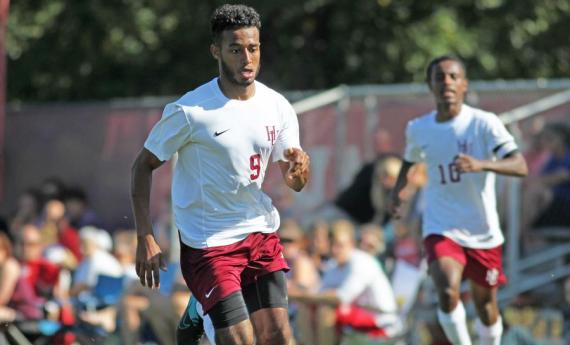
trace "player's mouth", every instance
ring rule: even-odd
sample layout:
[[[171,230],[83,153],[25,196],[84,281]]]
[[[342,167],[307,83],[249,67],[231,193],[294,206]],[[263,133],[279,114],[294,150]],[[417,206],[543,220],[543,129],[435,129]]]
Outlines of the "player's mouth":
[[[240,75],[245,79],[251,79],[255,77],[255,73],[253,69],[243,69],[240,71]]]
[[[457,93],[453,90],[447,89],[442,91],[442,96],[447,97],[454,97],[456,94]]]

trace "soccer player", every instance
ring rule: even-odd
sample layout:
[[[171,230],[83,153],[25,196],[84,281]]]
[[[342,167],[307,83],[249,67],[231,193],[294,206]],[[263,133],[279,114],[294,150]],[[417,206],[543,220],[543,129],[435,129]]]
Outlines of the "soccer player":
[[[261,187],[270,156],[279,163],[286,186],[299,192],[307,182],[309,174],[309,157],[300,147],[297,115],[284,97],[256,80],[260,65],[260,16],[253,8],[242,5],[223,5],[215,10],[211,19],[213,38],[210,51],[218,63],[219,76],[192,91],[165,107],[161,120],[154,126],[133,165],[132,184],[132,201],[138,235],[136,270],[142,284],[155,289],[159,286],[159,269],[164,267],[162,253],[154,237],[148,210],[152,171],[178,153],[178,160],[173,174],[172,204],[181,242],[181,267],[186,283],[214,324],[216,344],[252,344],[255,338],[257,344],[288,344],[290,337],[287,308],[287,294],[284,270],[288,269],[276,231],[280,224],[279,216],[269,197],[261,191]]]
[[[513,138],[496,115],[464,104],[464,97],[469,85],[462,60],[452,56],[442,56],[432,60],[427,69],[427,82],[436,102],[436,110],[410,121],[406,130],[406,146],[404,160],[391,201],[392,212],[397,216],[401,205],[400,192],[407,182],[407,174],[413,164],[424,160],[427,165],[429,181],[425,191],[425,212],[423,216],[423,234],[430,274],[436,286],[439,302],[438,319],[448,338],[454,345],[472,344],[467,329],[465,310],[460,298],[460,287],[463,276],[471,281],[471,289],[478,317],[475,327],[481,344],[499,344],[502,332],[502,323],[497,303],[497,288],[506,281],[502,265],[502,245],[504,241],[496,211],[495,174],[523,177],[527,174],[526,164]]]

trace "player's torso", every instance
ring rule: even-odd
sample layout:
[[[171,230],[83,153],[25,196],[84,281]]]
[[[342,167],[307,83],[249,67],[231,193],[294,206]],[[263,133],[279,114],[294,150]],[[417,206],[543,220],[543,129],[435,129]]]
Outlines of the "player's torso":
[[[486,177],[486,173],[460,173],[454,163],[457,156],[462,153],[480,160],[485,160],[491,158],[486,149],[481,125],[471,113],[461,114],[462,118],[456,118],[447,122],[441,123],[434,121],[427,121],[421,129],[416,132],[418,136],[417,141],[422,150],[428,168],[429,188],[444,189],[446,193],[455,192],[462,193],[462,189],[472,188],[483,183]]]
[[[226,191],[234,191],[254,183],[259,189],[263,180],[265,171],[275,142],[283,124],[281,115],[277,107],[270,102],[264,101],[239,102],[231,100],[219,108],[211,109],[206,108],[188,110],[192,131],[192,142],[178,153],[192,165],[199,162],[199,166],[188,167],[200,175],[200,182],[204,185],[214,185],[216,189]]]
[[[428,170],[428,183],[425,193],[426,206],[423,225],[424,236],[430,233],[447,234],[463,245],[473,246],[486,245],[480,243],[502,243],[495,204],[494,174],[487,172],[475,172],[463,173],[459,172],[454,162],[457,156],[461,153],[471,156],[478,160],[488,160],[493,159],[493,155],[487,148],[484,120],[475,111],[463,112],[455,118],[449,121],[440,123],[435,120],[435,114],[426,117],[414,131],[415,139],[422,151]]]

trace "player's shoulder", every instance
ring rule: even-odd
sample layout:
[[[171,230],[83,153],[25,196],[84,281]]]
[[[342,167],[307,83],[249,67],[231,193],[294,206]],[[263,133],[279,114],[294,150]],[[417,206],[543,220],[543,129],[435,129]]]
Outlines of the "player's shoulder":
[[[255,82],[256,88],[256,92],[259,92],[262,97],[267,100],[268,99],[281,103],[289,104],[289,101],[282,94],[261,82],[256,80]]]
[[[473,120],[483,125],[496,125],[501,123],[500,119],[499,119],[498,115],[492,112],[466,105],[463,106],[469,111],[471,115]]]
[[[411,131],[419,129],[424,128],[432,124],[434,121],[436,113],[435,111],[430,111],[410,120],[407,125],[408,131]]]
[[[215,78],[208,82],[201,85],[194,89],[189,91],[182,96],[177,100],[174,103],[184,107],[192,107],[201,106],[217,99],[216,88],[217,79]]]

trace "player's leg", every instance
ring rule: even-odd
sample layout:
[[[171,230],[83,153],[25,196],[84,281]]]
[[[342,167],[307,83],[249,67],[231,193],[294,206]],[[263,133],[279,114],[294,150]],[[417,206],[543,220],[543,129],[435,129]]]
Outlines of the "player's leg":
[[[506,283],[506,277],[504,274],[502,264],[502,247],[497,247],[490,249],[470,249],[467,251],[468,255],[468,263],[465,270],[465,276],[471,280],[471,288],[474,302],[478,317],[476,321],[475,328],[479,336],[479,343],[482,345],[499,345],[502,336],[503,326],[497,301],[497,292],[500,285]]]
[[[250,319],[254,329],[257,345],[288,345],[291,339],[291,332],[289,322],[287,293],[285,273],[280,270],[259,276],[258,276],[255,282],[244,287],[243,293],[250,315]]]
[[[248,312],[241,291],[241,274],[249,261],[247,251],[243,247],[248,245],[243,240],[234,244],[223,246],[200,249],[191,248],[181,242],[181,265],[183,276],[190,290],[203,307],[204,313],[210,317],[215,330],[215,341],[217,345],[232,345],[253,344],[253,330],[248,318]]]
[[[197,308],[198,302],[194,296],[191,296],[185,311],[178,325],[176,336],[177,345],[199,345],[201,339],[204,334],[204,321]]]
[[[497,288],[490,288],[479,285],[476,283],[472,283],[472,293],[478,317],[475,324],[475,328],[479,336],[479,345],[500,345],[503,328],[502,319],[499,310],[497,300]]]
[[[253,345],[254,341],[253,329],[249,317],[245,302],[241,291],[238,291],[219,301],[208,313],[215,330],[215,343],[218,345]]]
[[[437,313],[438,319],[449,341],[456,345],[470,345],[471,341],[469,335],[467,326],[465,309],[460,298],[460,289],[464,266],[465,258],[462,247],[450,240],[442,236],[433,235],[426,238],[424,242],[429,264],[429,273],[437,290],[439,306]]]

